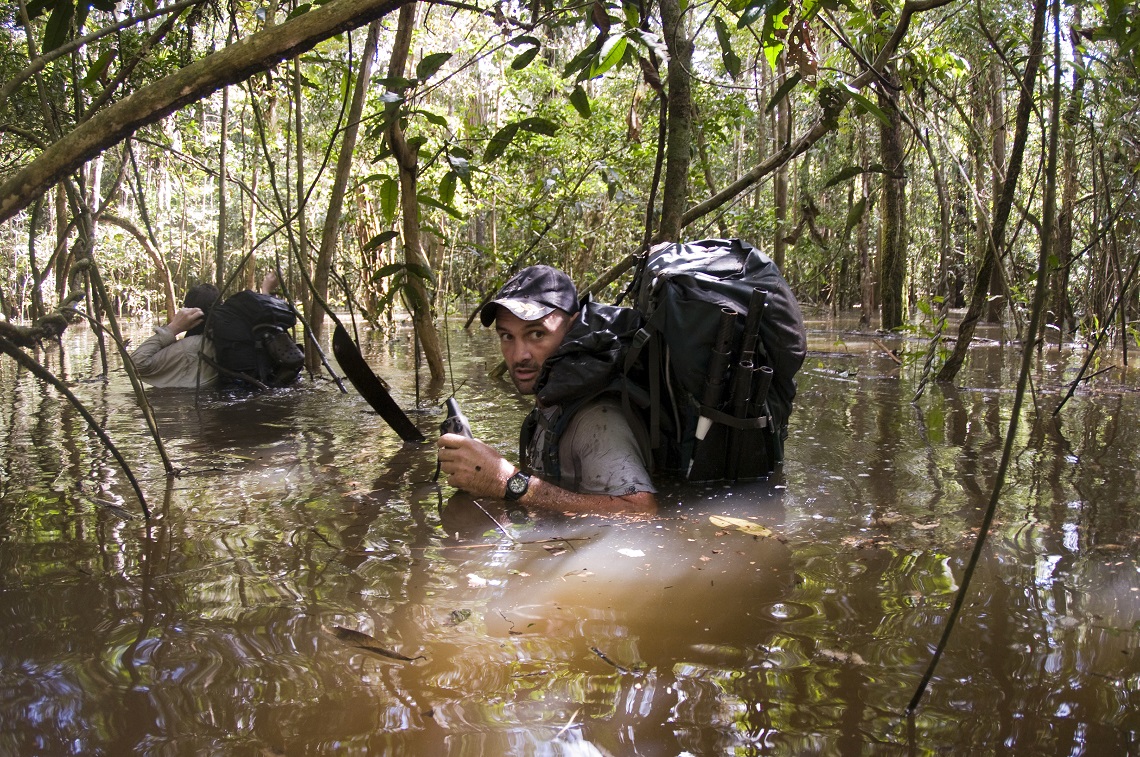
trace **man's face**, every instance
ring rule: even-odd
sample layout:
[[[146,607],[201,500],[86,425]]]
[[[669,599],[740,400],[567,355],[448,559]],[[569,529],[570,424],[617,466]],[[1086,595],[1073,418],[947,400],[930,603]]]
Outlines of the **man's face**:
[[[502,353],[513,382],[520,393],[526,395],[535,394],[535,383],[545,360],[556,351],[573,322],[573,318],[564,311],[556,310],[543,318],[535,321],[524,321],[500,306],[496,315],[496,330],[499,336]]]

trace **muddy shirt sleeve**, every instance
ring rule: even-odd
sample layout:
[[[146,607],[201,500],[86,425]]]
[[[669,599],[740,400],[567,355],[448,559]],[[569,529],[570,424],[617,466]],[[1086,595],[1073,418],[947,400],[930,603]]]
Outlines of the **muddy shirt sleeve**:
[[[656,492],[649,474],[647,465],[634,433],[618,402],[610,400],[600,400],[581,409],[572,420],[562,438],[559,451],[563,485],[581,493],[604,494],[620,496],[643,492]]]

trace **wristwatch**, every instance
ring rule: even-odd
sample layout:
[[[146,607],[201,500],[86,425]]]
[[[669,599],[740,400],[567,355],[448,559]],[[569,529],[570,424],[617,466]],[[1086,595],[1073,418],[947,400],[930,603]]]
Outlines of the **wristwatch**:
[[[507,501],[514,501],[518,500],[525,495],[529,488],[530,476],[519,470],[509,478],[506,485],[506,489],[504,497]]]

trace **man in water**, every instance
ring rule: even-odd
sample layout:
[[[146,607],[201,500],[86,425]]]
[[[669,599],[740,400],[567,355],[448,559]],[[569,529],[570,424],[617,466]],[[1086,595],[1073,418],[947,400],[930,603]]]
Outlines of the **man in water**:
[[[212,307],[220,301],[220,292],[212,284],[198,284],[188,291],[183,306],[165,326],[155,326],[155,333],[141,344],[130,356],[133,365],[141,380],[154,387],[178,388],[213,387],[217,382],[217,372],[211,363],[214,357],[213,345],[203,334],[206,320]],[[279,282],[276,272],[270,271],[261,282],[261,293],[270,294],[277,288]],[[203,354],[209,360],[199,360],[199,353]],[[184,332],[186,336],[178,338]]]
[[[560,470],[557,479],[545,471],[545,432],[556,424],[563,407],[545,406],[536,397],[536,431],[529,440],[521,470],[484,442],[454,434],[441,435],[438,445],[439,460],[450,484],[475,496],[501,497],[521,504],[570,513],[656,513],[657,504],[645,454],[618,398],[604,395],[587,401],[575,409],[554,450]],[[522,395],[534,395],[545,361],[556,352],[575,321],[579,306],[575,285],[563,271],[541,265],[523,269],[508,281],[493,300],[480,309],[480,319],[485,327],[494,323],[511,380]]]

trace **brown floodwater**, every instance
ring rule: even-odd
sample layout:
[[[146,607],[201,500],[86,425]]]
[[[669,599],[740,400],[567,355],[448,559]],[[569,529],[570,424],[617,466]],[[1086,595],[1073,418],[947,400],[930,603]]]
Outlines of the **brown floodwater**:
[[[149,394],[177,477],[167,477],[116,356],[104,380],[93,333],[77,326],[43,360],[68,381],[129,461],[153,511],[149,523],[113,457],[62,397],[3,358],[0,368],[0,754],[405,754],[409,755],[1122,754],[1140,751],[1140,419],[1135,369],[1113,368],[1082,387],[1055,420],[1050,416],[1085,354],[1076,348],[1046,350],[1033,375],[1037,412],[1028,399],[996,518],[950,643],[911,721],[905,711],[941,635],[993,486],[1012,405],[1019,350],[996,342],[980,342],[954,389],[931,387],[913,404],[925,342],[812,326],[783,468],[768,481],[734,487],[663,484],[661,516],[651,521],[558,517],[505,509],[434,484],[434,446],[404,445],[355,392],[323,379],[269,395],[238,398],[169,390]],[[476,434],[513,457],[526,401],[486,374],[498,357],[491,333],[449,333],[453,381],[417,389],[409,339],[368,338],[364,353],[423,431],[433,438],[453,385]],[[1115,354],[1093,368],[1122,364]]]

